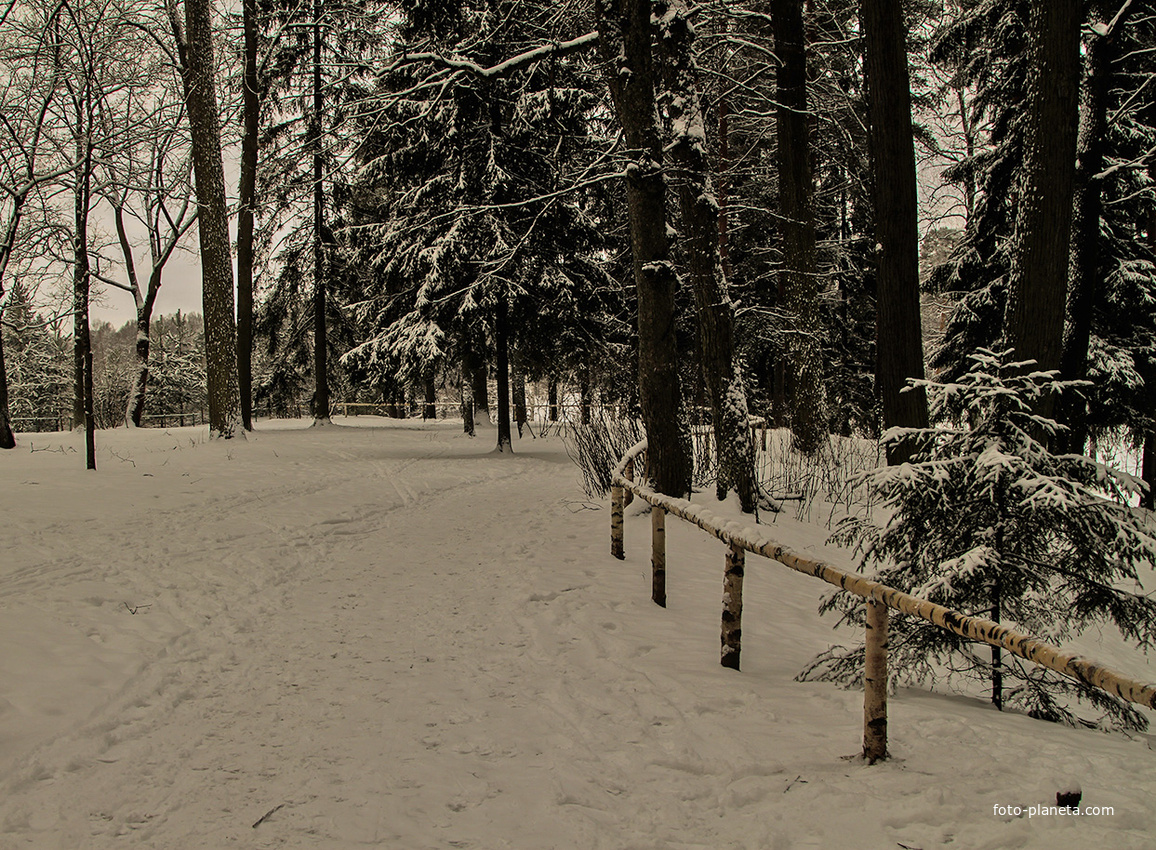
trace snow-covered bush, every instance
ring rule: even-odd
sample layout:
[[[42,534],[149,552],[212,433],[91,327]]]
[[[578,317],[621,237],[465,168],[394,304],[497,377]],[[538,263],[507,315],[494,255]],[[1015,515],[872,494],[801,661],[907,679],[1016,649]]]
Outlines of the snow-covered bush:
[[[1031,371],[1032,362],[1012,362],[1009,354],[982,350],[972,356],[972,369],[955,383],[918,382],[927,388],[936,428],[893,429],[883,436],[886,443],[910,439],[917,448],[910,463],[881,467],[866,475],[882,511],[849,517],[838,526],[832,540],[856,549],[860,567],[884,583],[970,615],[988,618],[1057,643],[1096,623],[1112,623],[1126,640],[1146,649],[1156,637],[1156,605],[1140,585],[1140,570],[1149,571],[1156,552],[1156,527],[1148,513],[1131,505],[1143,484],[1137,479],[1083,456],[1052,454],[1047,445],[1062,426],[1035,411],[1057,393],[1079,391],[1075,382],[1060,381],[1054,372]],[[992,653],[924,621],[901,616],[894,618],[890,643],[892,668],[900,679],[917,682],[963,675],[989,681],[994,704],[1018,707],[1034,716],[1071,723],[1094,723],[1073,713],[1068,697],[1090,703],[1102,713],[1095,724],[1143,728],[1147,721],[1129,705],[1105,693],[993,649]],[[800,676],[853,682],[862,674],[862,650],[837,647],[816,658]],[[825,600],[823,610],[840,610],[846,620],[862,624],[862,599],[841,592]]]

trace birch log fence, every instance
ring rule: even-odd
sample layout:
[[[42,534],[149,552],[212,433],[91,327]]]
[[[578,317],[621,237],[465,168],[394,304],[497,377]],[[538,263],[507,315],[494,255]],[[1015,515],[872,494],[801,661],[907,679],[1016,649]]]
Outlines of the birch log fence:
[[[733,521],[720,525],[711,512],[689,501],[658,494],[648,486],[645,475],[633,476],[634,468],[646,469],[641,459],[648,445],[644,439],[628,450],[612,473],[611,554],[624,560],[624,507],[628,493],[652,505],[652,600],[665,608],[666,537],[665,518],[671,514],[695,525],[728,545],[725,560],[720,664],[738,671],[741,654],[742,587],[746,552],[758,555],[862,597],[867,605],[865,642],[863,758],[871,765],[887,757],[887,646],[890,609],[920,618],[957,635],[1003,649],[1032,662],[1136,704],[1156,710],[1156,685],[1143,683],[1082,656],[1072,654],[984,618],[966,615],[817,560],[805,558]]]

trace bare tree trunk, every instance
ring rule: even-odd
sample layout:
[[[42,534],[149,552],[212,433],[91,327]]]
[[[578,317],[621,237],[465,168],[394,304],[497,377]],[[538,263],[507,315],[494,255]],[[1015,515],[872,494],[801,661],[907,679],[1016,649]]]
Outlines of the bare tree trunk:
[[[884,429],[894,426],[926,428],[929,420],[926,392],[921,388],[907,390],[907,380],[925,377],[919,292],[917,187],[905,26],[901,0],[861,0],[861,27],[864,33],[871,150],[877,268],[877,350],[876,381],[882,404]],[[912,447],[906,444],[890,444],[887,460],[894,465],[909,460]]]
[[[437,415],[436,400],[437,402],[436,388],[433,373],[427,374],[423,382],[424,386],[424,397],[423,420],[437,420]]]
[[[512,369],[512,390],[515,422],[521,439],[528,419],[526,393],[525,376],[518,364],[518,358],[515,357]]]
[[[240,423],[239,395],[237,377],[237,345],[228,221],[214,71],[211,0],[185,0],[185,24],[187,39],[182,31],[174,0],[169,0],[170,17],[180,56],[192,146],[198,213],[206,358],[206,373],[210,431],[213,436],[227,439],[234,436]]]
[[[812,170],[803,13],[803,0],[783,0],[772,3],[772,22],[779,65],[776,78],[778,105],[776,112],[777,155],[784,266],[781,276],[780,291],[784,305],[793,318],[793,327],[788,338],[789,361],[792,373],[782,377],[788,391],[791,430],[794,444],[800,451],[811,453],[819,448],[826,432],[826,415],[819,339],[818,288]]]
[[[548,416],[550,422],[559,422],[559,414],[558,383],[555,377],[549,376],[547,379],[547,404],[549,409]]]
[[[91,165],[93,152],[91,143],[78,138],[76,146],[77,157],[75,170],[73,231],[73,316],[74,338],[73,343],[74,377],[73,418],[74,428],[83,428],[86,420],[86,412],[93,407],[90,395],[91,384],[86,381],[86,357],[91,351],[89,312],[91,277],[88,249],[88,219],[90,204]]]
[[[738,494],[743,512],[754,512],[757,494],[746,394],[734,354],[734,306],[729,296],[721,246],[719,207],[710,181],[706,147],[706,130],[698,94],[700,84],[693,56],[693,32],[684,3],[671,3],[661,20],[663,64],[667,72],[670,117],[677,131],[669,150],[680,171],[679,192],[684,240],[688,253],[688,264],[696,305],[701,364],[710,402],[718,463],[716,489],[719,500],[732,490]]]
[[[674,298],[677,278],[669,259],[662,147],[657,126],[652,48],[651,3],[646,0],[595,0],[600,49],[605,62],[608,86],[633,160],[627,168],[626,189],[629,214],[634,276],[638,299],[640,405],[649,443],[648,455],[651,475],[659,492],[680,497],[690,492],[693,462],[690,432],[682,402],[675,330]]]
[[[13,449],[16,444],[11,422],[7,374],[4,356],[2,327],[0,329],[0,449]]]
[[[252,349],[254,294],[254,227],[260,108],[258,71],[257,0],[242,0],[244,43],[244,68],[242,90],[242,131],[237,236],[237,359],[239,399],[242,425],[246,430],[252,430]]]
[[[1020,360],[1035,360],[1039,369],[1048,370],[1060,367],[1071,233],[1076,145],[1082,4],[1077,0],[1036,0],[1032,5],[1029,31],[1030,69],[1028,83],[1024,173],[1011,249],[1012,258],[1004,323],[1004,338]],[[1055,401],[1050,395],[1041,405],[1039,412],[1048,416]]]
[[[512,452],[512,435],[510,409],[510,390],[508,305],[503,298],[497,306],[495,321],[497,413],[497,429],[498,433],[497,448],[499,452]]]

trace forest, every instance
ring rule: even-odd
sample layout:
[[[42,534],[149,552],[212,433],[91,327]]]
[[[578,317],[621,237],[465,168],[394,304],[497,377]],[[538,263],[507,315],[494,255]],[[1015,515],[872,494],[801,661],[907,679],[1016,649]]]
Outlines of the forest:
[[[1156,352],[1156,10],[1145,0],[765,0],[761,2],[457,0],[211,3],[207,0],[8,0],[0,11],[0,186],[0,447],[14,446],[14,430],[67,421],[88,431],[204,405],[213,434],[227,438],[251,428],[255,411],[308,411],[323,424],[336,402],[459,403],[467,431],[477,415],[492,415],[504,451],[529,383],[641,421],[650,442],[650,475],[662,493],[690,491],[690,418],[712,423],[719,459],[718,489],[754,507],[747,416],[790,429],[796,450],[813,453],[831,434],[868,436],[930,424],[923,379],[958,380],[977,351],[1006,352],[1081,389],[1042,396],[1037,412],[1061,425],[1053,446],[1082,455],[1105,437],[1124,439],[1142,451],[1144,480],[1156,483]],[[179,251],[199,251],[204,318],[153,316],[166,268]],[[136,325],[94,343],[88,305],[100,291],[132,297]],[[901,441],[887,448],[893,463],[913,449]]]

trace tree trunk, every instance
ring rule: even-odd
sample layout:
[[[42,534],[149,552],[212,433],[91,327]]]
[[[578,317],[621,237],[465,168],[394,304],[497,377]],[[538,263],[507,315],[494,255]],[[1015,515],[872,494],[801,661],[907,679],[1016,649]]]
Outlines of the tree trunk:
[[[180,56],[191,138],[197,202],[202,281],[208,410],[211,436],[227,439],[233,437],[240,423],[239,395],[237,377],[237,345],[228,221],[214,71],[211,0],[185,0],[185,26],[188,40],[181,31],[173,0],[169,0],[170,17]]]
[[[808,454],[818,450],[826,434],[825,404],[819,339],[818,288],[812,166],[808,108],[803,0],[778,0],[772,4],[772,22],[779,65],[776,78],[777,95],[776,124],[783,264],[780,287],[783,304],[793,320],[788,346],[791,375],[782,375],[789,394],[790,423],[795,447]]]
[[[495,327],[496,361],[497,421],[498,440],[496,449],[500,452],[512,452],[512,436],[510,407],[508,303],[503,299],[497,304]]]
[[[136,371],[128,402],[128,421],[135,427],[141,427],[144,413],[149,373],[151,306],[148,312],[138,307],[136,320],[137,332],[135,343]]]
[[[423,420],[437,420],[437,415],[436,400],[437,400],[435,380],[433,374],[429,373],[425,378],[423,382],[424,386],[424,397]]]
[[[73,234],[74,264],[73,284],[74,338],[73,344],[74,370],[73,428],[85,428],[86,412],[92,409],[91,384],[86,378],[86,357],[91,351],[89,312],[91,278],[88,250],[88,219],[90,204],[91,165],[93,149],[91,144],[78,139],[76,147],[77,160],[75,169]]]
[[[1117,35],[1135,8],[1134,4],[1122,10],[1109,29],[1089,36],[1083,62],[1084,72],[1080,90],[1067,294],[1063,343],[1060,368],[1062,378],[1070,380],[1086,380],[1093,308],[1100,285],[1102,184],[1096,177],[1104,168],[1108,99],[1113,78],[1112,66],[1117,56]],[[1074,395],[1061,399],[1060,419],[1071,428],[1058,438],[1070,452],[1083,453],[1087,437],[1086,404]]]
[[[877,268],[877,347],[876,382],[882,401],[883,427],[927,428],[929,419],[926,393],[922,388],[905,391],[908,379],[923,379],[925,374],[921,331],[917,189],[905,25],[902,0],[862,0],[861,25],[864,35],[871,150]],[[911,446],[892,443],[888,450],[888,463],[897,464],[910,460]]]
[[[527,410],[525,375],[517,364],[519,359],[515,358],[515,364],[512,370],[512,390],[515,421],[520,439],[522,437],[528,419]]]
[[[1041,370],[1060,368],[1071,231],[1079,84],[1081,8],[1080,0],[1034,0],[1029,25],[1030,66],[1025,127],[1025,160],[1011,252],[1012,258],[1004,323],[1004,338],[1019,360],[1034,360]],[[1050,396],[1043,401],[1038,412],[1048,416],[1055,401]]]
[[[477,370],[471,353],[468,349],[463,352],[461,364],[461,412],[463,423],[463,432],[472,437],[476,435],[474,389],[474,377]]]
[[[734,354],[734,306],[729,297],[721,247],[719,207],[710,181],[706,145],[706,130],[698,94],[700,82],[693,56],[693,32],[686,7],[680,2],[671,4],[660,21],[662,50],[667,79],[670,118],[676,129],[670,151],[680,176],[679,192],[683,233],[696,307],[702,371],[709,397],[718,463],[716,494],[722,500],[732,490],[738,494],[743,512],[754,512],[757,494],[746,394]]]
[[[13,449],[16,444],[11,422],[7,374],[4,356],[2,327],[0,327],[0,449]],[[2,316],[2,310],[0,310],[0,316]]]
[[[558,382],[554,376],[547,377],[547,402],[549,410],[548,415],[549,422],[559,422]]]
[[[650,470],[657,491],[681,497],[690,492],[693,463],[691,438],[680,391],[674,305],[677,278],[669,259],[662,147],[658,131],[651,43],[651,3],[646,0],[595,0],[601,54],[605,62],[608,86],[632,159],[627,168],[626,190],[629,215],[633,266],[638,304],[640,402],[649,444],[648,454]]]
[[[324,104],[321,82],[321,0],[313,0],[312,48],[313,52],[312,78],[313,88],[313,114],[311,118],[310,131],[313,161],[314,266],[313,318],[314,322],[314,362],[315,382],[314,405],[314,425],[330,424],[330,393],[328,377],[328,362],[326,288],[326,270],[323,178],[324,174],[324,162],[322,146],[322,112]]]
[[[242,89],[242,133],[237,233],[237,362],[239,398],[242,426],[247,430],[252,430],[252,349],[254,294],[254,228],[260,108],[260,98],[257,70],[258,55],[257,0],[242,0],[244,43],[244,67]]]

